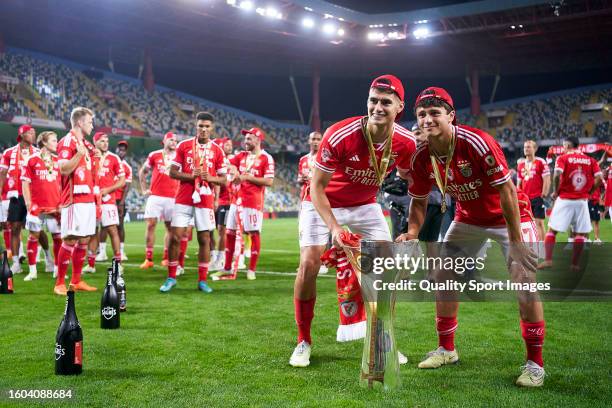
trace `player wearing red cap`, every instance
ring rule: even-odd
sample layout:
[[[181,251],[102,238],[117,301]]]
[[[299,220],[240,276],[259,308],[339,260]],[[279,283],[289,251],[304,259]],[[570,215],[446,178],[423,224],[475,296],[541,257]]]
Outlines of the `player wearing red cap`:
[[[528,140],[524,142],[524,150],[525,158],[518,161],[517,168],[517,187],[523,190],[529,197],[538,233],[538,240],[543,242],[545,233],[544,223],[545,217],[544,197],[547,197],[550,187],[550,174],[549,167],[544,159],[536,156],[537,146],[536,142],[532,140]]]
[[[121,159],[115,154],[109,151],[109,140],[107,135],[101,132],[94,134],[93,140],[96,148],[100,153],[100,157],[97,161],[97,177],[101,200],[101,213],[100,224],[101,228],[100,237],[103,231],[109,234],[111,239],[111,245],[113,249],[113,259],[121,263],[120,242],[118,229],[119,221],[119,213],[117,208],[115,195],[117,190],[121,188],[125,183],[125,174],[121,163]],[[89,242],[88,268],[83,270],[85,272],[95,272],[96,251],[98,246],[98,236],[94,235]]]
[[[224,265],[225,249],[225,242],[227,218],[231,202],[230,191],[228,185],[223,185],[219,187],[217,198],[215,214],[216,224],[219,236],[217,246],[217,250],[213,250],[211,257],[211,270],[218,270],[222,269]],[[223,150],[227,161],[232,157],[233,149],[233,144],[231,138],[225,138],[220,140],[219,145]]]
[[[320,258],[324,252],[331,231],[333,245],[339,245],[339,235],[344,232],[344,225],[369,240],[391,241],[391,235],[380,205],[376,203],[376,197],[383,180],[394,168],[407,169],[410,158],[415,150],[415,139],[411,132],[396,123],[404,110],[404,89],[400,80],[392,75],[385,75],[377,78],[371,83],[367,100],[367,115],[348,118],[333,125],[325,131],[314,165],[314,172],[309,189],[301,205],[299,223],[300,262],[294,288],[295,319],[298,327],[297,345],[289,361],[293,367],[309,366],[312,342],[310,330],[313,317],[316,297],[316,280],[321,263]],[[346,328],[365,335],[366,324],[362,322]]]
[[[568,137],[562,142],[566,152],[556,159],[553,180],[552,197],[555,201],[548,224],[548,231],[544,239],[545,259],[539,266],[540,270],[552,267],[552,257],[557,231],[567,231],[569,226],[573,224],[574,238],[571,268],[579,271],[579,260],[586,240],[592,228],[590,221],[588,206],[588,199],[599,186],[602,180],[602,173],[598,164],[595,159],[578,150],[580,140],[576,137]]]
[[[93,130],[93,113],[89,108],[77,107],[70,114],[71,130],[58,144],[58,160],[61,176],[61,234],[63,242],[57,256],[58,273],[54,293],[66,296],[65,278],[69,263],[72,263],[72,274],[71,283],[76,290],[91,291],[97,290],[80,278],[89,240],[95,234],[96,226],[96,196],[99,192],[99,188],[94,183],[96,162],[100,155],[95,148],[86,138]]]
[[[155,242],[155,228],[158,220],[164,222],[166,229],[164,244],[164,259],[167,259],[168,241],[171,231],[171,224],[174,202],[179,183],[177,180],[171,178],[169,174],[171,163],[176,155],[177,137],[171,132],[167,132],[162,140],[163,148],[150,153],[140,170],[139,175],[141,190],[147,198],[144,216],[146,224],[145,238],[146,244],[145,260],[140,266],[141,270],[153,267],[153,250]],[[145,178],[151,173],[150,183],[148,186]]]
[[[23,175],[21,176],[24,200],[28,211],[26,219],[26,228],[31,232],[27,244],[27,249],[29,269],[29,273],[23,280],[29,281],[37,278],[36,261],[39,240],[43,226],[52,234],[55,263],[57,261],[57,255],[62,243],[60,234],[59,219],[60,191],[60,180],[58,160],[55,154],[57,149],[57,134],[47,131],[40,134],[36,140],[40,151],[30,156],[24,168]]]
[[[412,197],[409,213],[408,232],[400,236],[398,240],[416,240],[424,219],[428,195],[435,181],[443,195],[448,193],[457,200],[457,209],[455,217],[444,238],[444,242],[461,243],[462,256],[475,257],[487,239],[495,240],[501,245],[509,263],[512,276],[523,276],[531,282],[534,278],[537,261],[536,253],[524,242],[537,242],[537,233],[527,206],[519,206],[515,187],[510,178],[507,162],[499,145],[490,135],[478,129],[457,124],[453,102],[449,94],[442,88],[430,87],[421,92],[416,100],[414,109],[419,126],[427,137],[427,142],[421,143],[411,161],[408,177],[410,182],[409,193]],[[520,324],[527,349],[527,361],[516,385],[534,387],[543,385],[544,373],[542,355],[545,327],[542,304],[537,296],[519,296]],[[436,311],[436,326],[440,345],[419,364],[419,368],[436,368],[459,361],[454,344],[454,335],[457,328],[458,303],[454,292],[437,292]],[[441,271],[454,275],[454,271]],[[453,279],[451,275],[443,279]]]
[[[241,219],[244,231],[251,239],[251,255],[246,279],[252,280],[256,279],[256,267],[261,249],[260,233],[263,222],[263,210],[265,187],[272,186],[274,178],[274,158],[260,146],[265,139],[265,133],[260,129],[255,127],[250,129],[244,129],[240,132],[244,135],[244,146],[246,150],[237,154],[229,160],[233,177],[232,183],[237,192],[236,204],[231,204],[227,217],[225,259],[224,270],[220,276],[231,274],[230,269],[236,246],[236,236],[239,225],[237,217]]]
[[[176,274],[177,270],[180,240],[185,236],[191,221],[194,221],[199,245],[198,260],[198,289],[206,293],[213,292],[207,283],[207,278],[210,259],[210,232],[215,229],[214,204],[214,186],[226,183],[225,157],[223,151],[209,139],[214,129],[214,116],[207,112],[201,112],[196,115],[196,126],[197,136],[183,141],[178,144],[175,156],[171,163],[169,176],[180,181],[176,196],[174,210],[171,223],[172,233],[169,248],[168,277],[160,289],[161,293],[169,292],[176,284]]]
[[[7,198],[10,200],[7,213],[7,222],[10,223],[11,231],[11,246],[13,257],[13,261],[11,269],[14,274],[21,273],[21,266],[19,260],[19,249],[21,242],[21,231],[23,228],[26,220],[27,210],[22,192],[22,184],[21,177],[23,173],[23,169],[29,157],[38,151],[34,145],[36,137],[35,129],[28,125],[23,125],[18,128],[17,144],[4,152],[0,165],[0,191],[7,185]]]

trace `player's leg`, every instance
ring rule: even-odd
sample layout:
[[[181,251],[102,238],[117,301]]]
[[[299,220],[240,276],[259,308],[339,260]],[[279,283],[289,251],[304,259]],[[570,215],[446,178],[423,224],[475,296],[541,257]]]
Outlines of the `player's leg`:
[[[191,206],[176,204],[173,212],[170,233],[168,249],[168,275],[166,280],[159,290],[163,293],[169,292],[176,284],[176,280],[180,247],[181,240],[187,233],[188,228],[193,215],[193,207]]]
[[[162,266],[167,266],[168,262],[168,251],[171,234],[171,222],[169,221],[164,223],[166,230],[165,228],[164,239],[164,250],[162,260]]]
[[[108,233],[105,228],[100,228],[100,229],[97,235],[97,244],[98,254],[95,261],[107,261],[108,259],[106,249]],[[102,215],[104,218],[105,207],[108,205],[104,204],[102,206]]]
[[[99,231],[99,227],[96,227],[96,232],[91,238],[88,243],[87,256],[87,265],[83,269],[83,273],[95,273],[95,267],[96,261],[101,257],[96,254],[99,246],[99,237],[101,234]]]
[[[94,291],[98,289],[87,284],[81,277],[83,266],[87,252],[89,242],[92,237],[96,235],[96,207],[95,203],[76,203],[69,207],[72,212],[68,220],[72,222],[72,228],[67,231],[64,230],[64,225],[62,222],[62,236],[75,236],[78,240],[73,249],[71,258],[72,262],[72,272],[71,283],[76,291]],[[63,208],[62,213],[63,218],[65,214]]]
[[[263,212],[253,208],[244,207],[243,210],[243,216],[244,230],[250,239],[251,244],[249,266],[247,272],[247,279],[252,280],[256,280],[256,268],[261,249],[261,237],[260,233],[263,223]]]
[[[37,279],[37,273],[36,264],[38,248],[39,241],[40,235],[40,229],[33,226],[33,224],[29,223],[30,230],[29,231],[29,235],[27,243],[27,254],[29,269],[29,273],[24,279],[24,281],[29,281]]]
[[[140,269],[148,269],[154,266],[153,260],[153,256],[155,240],[155,230],[157,222],[157,218],[145,218],[146,227],[145,232],[145,258],[144,262],[140,265]]]
[[[122,258],[121,255],[120,243],[121,243],[120,239],[120,235],[118,225],[110,225],[103,228],[107,233],[110,238],[111,244],[113,251],[113,258],[115,261],[120,263]]]
[[[573,205],[572,200],[566,200],[559,198],[557,198],[554,204],[548,224],[548,231],[545,236],[544,240],[545,256],[545,260],[538,265],[538,269],[544,269],[552,267],[552,261],[555,243],[556,243],[556,235],[558,231],[566,231],[572,222],[574,215]]]
[[[236,235],[238,228],[237,215],[237,206],[234,204],[232,204],[228,212],[227,217],[227,222],[225,238],[226,247],[225,248],[225,253],[224,274],[231,274],[231,266],[232,260],[234,256],[236,247]]]
[[[198,256],[198,289],[205,293],[211,293],[212,289],[207,285],[207,280],[211,257],[210,251],[211,245],[211,233],[215,228],[215,223],[214,210],[207,208],[195,208],[194,221],[199,245]]]
[[[118,213],[119,221],[117,229],[120,243],[120,259],[123,261],[127,261],[128,259],[125,253],[124,243],[125,241],[125,232],[124,223],[126,207],[124,202],[123,204],[117,203],[117,209]]]

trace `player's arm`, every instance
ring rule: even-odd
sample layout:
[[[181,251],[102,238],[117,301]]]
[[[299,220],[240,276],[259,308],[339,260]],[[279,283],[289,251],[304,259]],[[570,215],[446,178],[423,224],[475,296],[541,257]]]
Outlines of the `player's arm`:
[[[558,191],[560,183],[560,178],[563,170],[555,169],[553,173],[552,183],[551,196],[554,199],[556,199],[558,195]]]
[[[84,145],[78,144],[76,148],[76,151],[73,157],[67,160],[64,160],[59,163],[59,167],[61,175],[70,175],[75,170],[79,163],[79,162],[84,155],[88,153]]]
[[[119,202],[120,205],[124,205],[125,204],[126,198],[131,186],[131,182],[127,182],[127,180],[124,185],[123,193],[122,197]]]
[[[337,237],[343,230],[342,226],[337,221],[332,211],[331,205],[327,196],[325,193],[325,189],[329,183],[333,175],[333,173],[323,171],[316,167],[315,166],[313,177],[310,184],[310,194],[313,205],[331,232],[334,245],[338,245],[339,243]]]
[[[146,163],[139,169],[139,181],[142,193],[146,195],[151,194],[150,190],[147,186],[146,178],[150,172],[149,168]]]
[[[246,181],[256,185],[261,186],[271,187],[273,184],[273,178],[271,177],[256,177],[249,174],[244,174],[240,176],[242,181]]]
[[[417,239],[425,218],[428,198],[415,198],[413,197],[410,203],[407,232],[399,235],[396,239],[396,242],[408,241],[413,239]]]
[[[119,177],[117,181],[112,185],[101,189],[100,194],[103,196],[107,194],[111,193],[125,186],[125,175]]]
[[[22,178],[22,190],[23,196],[27,211],[29,212],[31,207],[31,196],[30,181],[26,180]]]
[[[0,169],[0,190],[1,192],[6,181],[7,175],[7,168],[3,167],[1,168]]]
[[[543,180],[543,184],[542,191],[541,193],[542,197],[546,197],[549,195],[551,183],[551,178],[550,174],[548,174],[542,176]]]

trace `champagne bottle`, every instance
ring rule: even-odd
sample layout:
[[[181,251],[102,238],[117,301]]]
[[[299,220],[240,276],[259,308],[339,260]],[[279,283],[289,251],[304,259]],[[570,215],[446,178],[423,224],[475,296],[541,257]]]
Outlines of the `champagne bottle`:
[[[3,258],[2,265],[0,271],[0,294],[13,294],[13,275],[11,270],[8,264],[8,258],[6,250],[3,253]]]
[[[103,292],[101,303],[101,328],[106,329],[116,329],[120,327],[119,304],[119,298],[115,286],[113,269],[112,267],[107,269],[108,274],[107,283]]]
[[[72,285],[70,285],[67,294],[66,306],[64,316],[60,324],[56,335],[55,354],[55,373],[58,375],[79,375],[82,371],[83,334],[75,310],[75,293]]]

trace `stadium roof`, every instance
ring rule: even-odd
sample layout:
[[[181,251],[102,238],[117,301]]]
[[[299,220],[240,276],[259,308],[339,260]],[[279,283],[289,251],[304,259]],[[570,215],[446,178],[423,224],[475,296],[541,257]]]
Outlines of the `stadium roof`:
[[[309,74],[313,65],[319,65],[323,76],[362,77],[389,71],[408,77],[462,77],[470,66],[488,73],[517,74],[612,68],[612,56],[607,45],[612,42],[612,0],[577,1],[567,0],[545,1],[528,0],[456,2],[441,0],[415,1],[281,0],[106,0],[21,1],[8,0],[0,2],[0,30],[7,44],[40,51],[88,64],[105,66],[111,57],[115,63],[140,65],[143,48],[150,48],[155,66],[170,68],[183,67],[194,71],[194,77],[204,71],[261,75]],[[275,3],[279,18],[266,18],[266,8]],[[311,16],[315,27],[309,29],[303,25],[304,16]],[[420,28],[427,30],[419,39],[412,34]],[[248,10],[242,3],[251,3]]]

